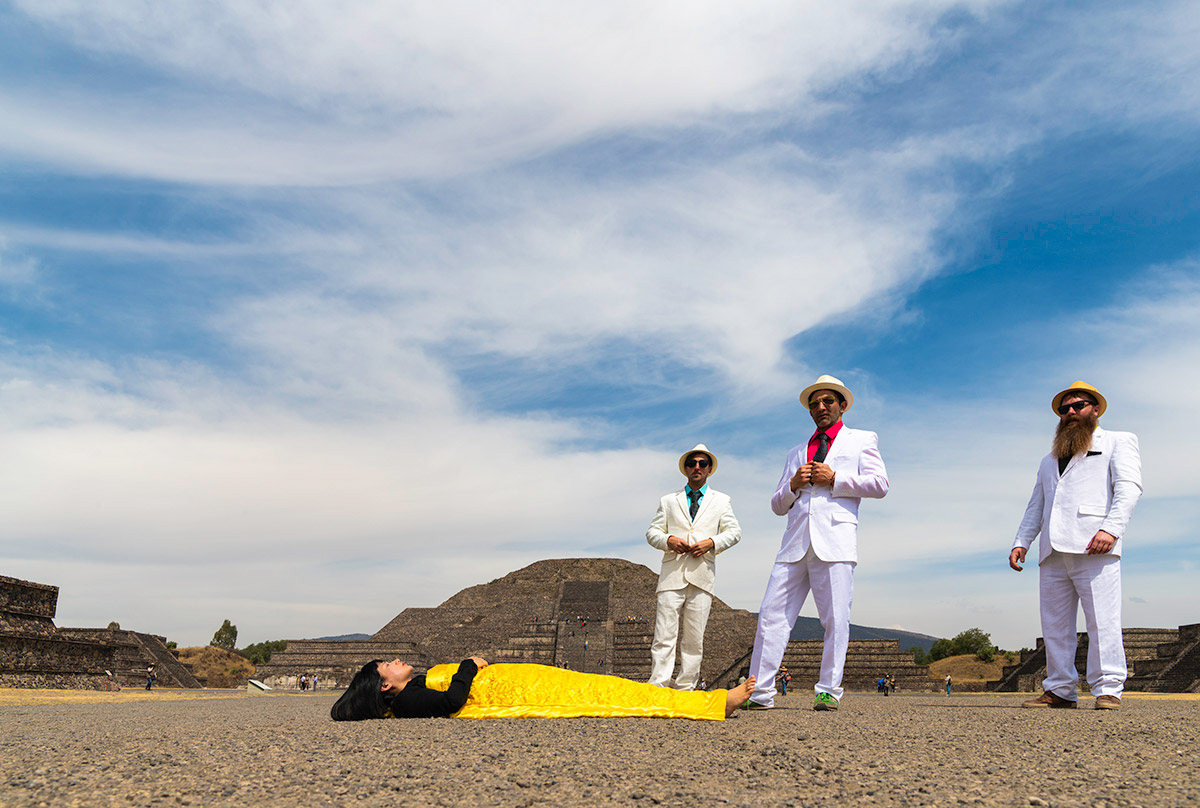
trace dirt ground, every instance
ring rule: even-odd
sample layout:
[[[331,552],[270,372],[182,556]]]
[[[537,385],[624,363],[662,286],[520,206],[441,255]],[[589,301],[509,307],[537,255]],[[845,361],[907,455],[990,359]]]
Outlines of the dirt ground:
[[[1018,705],[1028,695],[847,694],[839,712],[812,712],[808,693],[779,698],[775,711],[741,712],[726,722],[642,719],[470,720],[440,719],[334,723],[327,717],[333,693],[249,695],[241,691],[166,691],[50,695],[43,691],[0,691],[0,806],[300,806],[399,805],[411,806],[653,805],[811,806],[822,805],[941,806],[1176,806],[1200,804],[1200,697],[1127,695],[1120,712],[1094,711],[1088,698],[1075,710],[1026,710]]]

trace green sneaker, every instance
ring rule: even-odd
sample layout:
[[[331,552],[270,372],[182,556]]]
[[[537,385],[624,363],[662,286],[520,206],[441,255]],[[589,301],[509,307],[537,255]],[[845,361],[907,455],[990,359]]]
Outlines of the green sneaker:
[[[814,711],[836,711],[839,706],[838,700],[828,693],[821,692],[816,695],[813,707]]]

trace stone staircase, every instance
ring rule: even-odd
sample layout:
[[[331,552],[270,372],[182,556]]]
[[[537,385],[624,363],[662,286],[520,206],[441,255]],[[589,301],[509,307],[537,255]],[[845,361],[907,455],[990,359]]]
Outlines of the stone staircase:
[[[612,674],[633,680],[645,682],[649,679],[651,671],[650,649],[652,644],[654,627],[653,621],[638,620],[627,618],[614,623],[613,631],[612,662]]]
[[[937,689],[940,683],[929,677],[928,666],[915,664],[910,652],[900,649],[898,640],[873,639],[869,640],[849,640],[843,679],[843,688],[853,691],[875,691],[877,680],[887,674],[892,674],[898,691],[925,692]],[[823,640],[794,640],[789,642],[782,664],[788,667],[791,677],[791,687],[799,692],[811,689],[819,679]]]
[[[188,666],[183,664],[166,646],[165,637],[120,629],[62,628],[61,633],[74,638],[108,644],[117,649],[112,670],[119,684],[124,687],[144,687],[146,683],[146,669],[152,662],[155,666],[156,687],[197,688],[203,687]]]
[[[611,582],[607,581],[570,580],[562,582],[556,615],[558,630],[555,664],[574,670],[591,673],[609,673],[613,669],[608,649],[612,646],[613,623],[610,617]]]
[[[526,624],[522,632],[510,638],[507,645],[498,649],[495,658],[495,662],[528,663],[554,665],[558,638],[559,624],[551,621],[535,621]]]
[[[1022,655],[1016,664],[1004,666],[1000,679],[988,683],[988,690],[994,692],[1039,692],[1046,673],[1046,658],[1043,638],[1038,637],[1034,651]],[[1173,644],[1179,641],[1180,629],[1138,628],[1124,628],[1123,633],[1123,643],[1127,661],[1131,672],[1143,670],[1147,663],[1158,660],[1160,646]],[[1086,632],[1079,632],[1077,636],[1075,666],[1080,678],[1077,688],[1086,692],[1088,688],[1086,680],[1087,656],[1089,644]]]
[[[1157,645],[1155,657],[1139,659],[1130,665],[1131,675],[1126,683],[1125,690],[1156,692],[1200,692],[1200,624],[1179,625],[1175,639]]]

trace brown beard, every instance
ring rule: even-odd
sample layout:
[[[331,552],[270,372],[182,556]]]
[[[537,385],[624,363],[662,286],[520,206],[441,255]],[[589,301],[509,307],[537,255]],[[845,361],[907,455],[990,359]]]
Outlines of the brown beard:
[[[1056,430],[1051,451],[1055,457],[1060,459],[1073,457],[1090,449],[1092,444],[1092,437],[1098,423],[1098,416],[1094,411],[1088,416],[1075,421],[1061,420]]]

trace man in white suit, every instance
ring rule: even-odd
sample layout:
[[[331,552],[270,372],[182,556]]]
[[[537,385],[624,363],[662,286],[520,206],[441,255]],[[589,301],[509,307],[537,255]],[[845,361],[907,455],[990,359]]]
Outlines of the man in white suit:
[[[1079,606],[1083,608],[1088,636],[1087,681],[1098,709],[1119,709],[1127,670],[1122,638],[1120,560],[1122,537],[1142,490],[1139,444],[1134,433],[1106,431],[1097,425],[1108,404],[1094,386],[1078,381],[1052,398],[1052,409],[1061,417],[1051,451],[1040,464],[1034,488],[1009,556],[1010,567],[1019,572],[1032,542],[1040,535],[1039,578],[1041,625],[1048,663],[1043,695],[1024,703],[1024,707],[1069,708],[1077,707],[1076,623]]]
[[[750,668],[758,683],[747,708],[764,709],[774,707],[775,679],[797,617],[811,590],[825,634],[820,677],[815,687],[814,710],[837,710],[843,694],[842,680],[849,635],[857,536],[858,508],[862,498],[883,498],[890,487],[875,433],[844,427],[841,416],[853,405],[853,394],[836,378],[824,374],[799,394],[817,427],[810,440],[791,449],[771,504],[774,513],[789,518],[762,602]]]
[[[673,684],[679,690],[695,690],[699,681],[705,628],[711,607],[715,573],[715,556],[740,541],[741,531],[728,496],[708,487],[707,480],[717,469],[717,458],[702,443],[680,457],[679,468],[689,481],[684,489],[661,497],[658,509],[646,534],[648,544],[664,552],[657,590],[657,607],[650,684],[669,687],[674,671],[681,613],[683,628],[680,646],[680,671]]]

